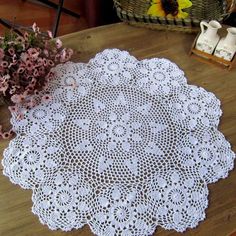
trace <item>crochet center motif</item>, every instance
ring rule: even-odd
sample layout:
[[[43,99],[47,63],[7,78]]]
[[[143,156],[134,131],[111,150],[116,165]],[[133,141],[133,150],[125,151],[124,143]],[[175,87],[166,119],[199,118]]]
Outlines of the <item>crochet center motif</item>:
[[[56,78],[47,90],[53,96],[53,100],[47,103],[43,103],[27,112],[24,119],[19,121],[13,116],[11,123],[18,134],[5,151],[3,160],[4,174],[21,187],[33,190],[33,212],[39,216],[41,222],[48,225],[50,229],[60,229],[67,231],[80,228],[85,224],[89,225],[94,234],[101,236],[140,236],[151,235],[158,226],[182,232],[188,228],[196,227],[199,222],[205,218],[205,210],[208,204],[208,184],[226,177],[233,166],[235,156],[229,144],[217,129],[221,112],[219,100],[213,94],[195,86],[188,85],[183,72],[173,63],[168,60],[157,58],[139,61],[124,51],[109,49],[98,54],[86,64],[70,62],[55,68]]]
[[[173,136],[169,124],[172,117],[168,116],[169,112],[160,102],[154,101],[144,93],[136,93],[135,89],[129,89],[120,87],[110,90],[110,87],[103,87],[102,90],[93,89],[88,98],[83,100],[83,105],[70,108],[76,112],[71,113],[65,122],[66,126],[73,127],[70,134],[65,135],[69,139],[64,141],[68,146],[68,150],[74,149],[74,158],[77,158],[82,170],[92,169],[93,173],[102,175],[95,179],[105,178],[107,183],[117,181],[129,184],[137,182],[140,178],[147,179],[152,168],[159,168],[161,161],[168,161],[166,157],[168,153],[157,146],[164,141],[168,142],[170,147],[174,146],[178,137],[177,131],[175,137],[168,139]],[[156,118],[155,114],[158,110],[160,117]],[[82,164],[90,166],[81,167]],[[147,167],[145,162],[150,162]],[[86,106],[86,111],[83,110]],[[144,165],[147,168],[143,169]],[[170,117],[165,119],[163,117]]]

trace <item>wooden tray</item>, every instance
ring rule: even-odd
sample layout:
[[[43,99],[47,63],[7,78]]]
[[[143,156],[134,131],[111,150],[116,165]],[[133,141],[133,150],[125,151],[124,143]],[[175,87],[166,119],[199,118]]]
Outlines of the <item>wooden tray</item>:
[[[196,42],[201,32],[200,32],[195,39],[191,47],[191,49],[189,55],[192,56],[192,55],[196,57],[199,60],[204,63],[216,64],[217,65],[229,69],[227,70],[231,70],[234,66],[236,63],[236,56],[234,55],[233,59],[230,61],[225,60],[214,55],[206,53],[196,49],[195,46],[196,46]],[[223,31],[226,32],[226,26],[224,26],[219,32],[219,33],[222,38],[223,34]]]

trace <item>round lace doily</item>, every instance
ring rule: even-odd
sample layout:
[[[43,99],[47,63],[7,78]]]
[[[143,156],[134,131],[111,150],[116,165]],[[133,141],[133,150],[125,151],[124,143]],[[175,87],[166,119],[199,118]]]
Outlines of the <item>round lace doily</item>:
[[[98,54],[86,64],[72,62],[55,67],[56,79],[45,92],[50,92],[53,98],[51,102],[41,104],[26,113],[24,119],[20,121],[13,115],[11,122],[17,135],[5,151],[3,161],[4,173],[13,182],[24,188],[33,190],[33,204],[32,211],[39,216],[40,221],[51,229],[60,229],[67,231],[89,225],[94,234],[101,236],[146,236],[152,234],[157,226],[182,232],[188,228],[196,227],[199,222],[205,218],[205,210],[208,204],[208,184],[226,177],[233,166],[235,156],[229,144],[217,129],[221,112],[219,100],[213,94],[195,86],[188,85],[183,72],[173,63],[166,59],[152,59],[139,61],[124,51],[109,49]]]

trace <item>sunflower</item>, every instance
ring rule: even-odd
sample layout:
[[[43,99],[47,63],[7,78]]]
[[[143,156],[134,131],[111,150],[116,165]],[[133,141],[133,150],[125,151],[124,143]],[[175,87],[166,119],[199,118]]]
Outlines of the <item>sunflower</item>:
[[[152,16],[163,17],[180,18],[184,18],[188,17],[188,13],[187,13],[181,10],[192,6],[192,2],[189,0],[152,0],[152,4],[150,8],[148,10],[147,14]]]

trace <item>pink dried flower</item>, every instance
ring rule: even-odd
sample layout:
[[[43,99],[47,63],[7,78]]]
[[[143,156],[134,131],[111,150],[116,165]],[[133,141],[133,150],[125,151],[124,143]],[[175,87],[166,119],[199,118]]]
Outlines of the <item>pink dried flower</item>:
[[[26,89],[31,95],[32,90],[33,92],[34,86],[31,84],[29,84],[26,88]]]
[[[47,31],[49,38],[53,38],[52,32],[51,31]]]
[[[57,61],[55,62],[60,61],[61,55],[60,53],[57,53],[54,58],[54,61]]]
[[[43,50],[40,48],[38,47],[36,48],[39,53],[41,54]]]
[[[44,84],[43,87],[44,90],[48,89],[49,85],[47,80],[47,83]]]
[[[22,61],[26,63],[29,59],[29,57],[28,53],[21,53],[21,56],[20,57]]]
[[[69,60],[70,58],[70,56],[68,55],[66,55],[65,60],[65,62]]]
[[[61,48],[62,46],[62,41],[60,39],[56,39],[56,45],[57,49]]]
[[[47,41],[44,42],[44,47],[45,49],[49,49],[49,42]]]
[[[65,62],[66,55],[66,51],[67,50],[63,49],[61,55],[60,62],[63,62],[61,63]]]
[[[14,134],[14,132],[11,128],[8,132],[3,132],[2,127],[1,125],[0,128],[0,138],[6,139],[10,139]]]
[[[15,53],[12,58],[12,62],[15,63],[19,62],[17,61],[17,57]]]
[[[3,140],[4,139],[8,139],[12,137],[10,136],[12,136],[10,132],[3,132],[2,135]]]
[[[43,65],[46,66],[48,65],[47,59],[45,58],[43,58]]]
[[[35,67],[38,67],[36,68],[43,66],[43,60],[40,56],[37,60],[36,65],[35,63]]]
[[[45,73],[45,68],[43,67],[39,67],[38,71],[39,69],[39,73],[40,75],[44,75]]]
[[[21,102],[21,99],[19,95],[17,94],[16,94],[12,96],[11,99],[13,103],[17,104]]]
[[[16,42],[20,44],[21,44],[22,47],[23,45],[25,40],[24,39],[22,36],[18,36],[16,39]]]
[[[22,95],[24,99],[27,97],[28,93],[27,89],[26,91],[24,91]]]
[[[29,55],[33,55],[37,53],[38,52],[36,48],[29,48],[27,51]]]
[[[18,119],[22,119],[24,116],[22,109],[29,109],[36,105],[38,101],[34,100],[35,95],[41,97],[42,101],[48,101],[53,98],[49,95],[42,96],[39,92],[48,88],[50,80],[53,80],[55,73],[51,71],[51,68],[55,66],[55,64],[68,61],[73,53],[73,49],[68,49],[62,48],[62,41],[59,39],[55,39],[54,43],[48,39],[53,37],[52,33],[48,31],[48,37],[41,34],[38,26],[34,23],[32,27],[34,32],[29,34],[28,32],[22,32],[23,37],[18,35],[11,31],[12,37],[0,37],[0,56],[0,96],[4,96],[4,99],[8,99],[13,104],[9,108],[10,112],[15,112]],[[0,136],[5,138],[10,135],[1,131]],[[22,108],[20,111],[18,108],[18,103]]]
[[[32,71],[34,67],[33,63],[29,61],[27,61],[26,64],[26,68],[28,71]]]
[[[68,50],[67,48],[67,51],[70,58],[72,56],[74,52],[73,53],[73,49],[69,48]]]
[[[39,51],[37,49],[33,48],[29,48],[28,51],[29,56],[32,60],[36,60],[37,59],[39,55]]]
[[[2,77],[3,81],[8,81],[10,79],[10,75],[8,74],[6,75],[5,75]]]
[[[35,22],[34,22],[32,26],[33,31],[36,32],[37,30],[37,26]]]
[[[22,74],[25,70],[25,68],[23,67],[19,67],[17,71],[18,74]]]
[[[5,97],[5,95],[7,90],[9,86],[8,83],[4,82],[1,83],[0,81],[0,92],[2,92]]]
[[[12,86],[12,87],[9,92],[11,95],[15,93],[17,89],[17,88],[21,88],[18,86]]]
[[[43,52],[47,58],[49,55],[49,53],[47,49],[44,49]]]
[[[1,47],[0,50],[0,60],[2,60],[4,58],[5,54],[3,49]]]
[[[28,41],[29,35],[27,32],[24,32],[23,36],[26,41]]]
[[[43,103],[44,102],[48,102],[52,100],[52,96],[48,95],[44,95],[42,98]]]
[[[8,66],[8,62],[7,61],[3,61],[2,60],[1,65],[3,68],[7,68]]]
[[[12,113],[18,112],[18,108],[15,104],[14,106],[10,106],[9,105],[8,110]]]
[[[2,125],[0,125],[0,138],[7,139],[11,138],[14,134],[14,133],[13,129],[8,130],[10,131],[4,132],[3,131]]]
[[[16,65],[17,63],[17,61],[13,61],[15,62],[11,62],[8,67],[9,68]]]
[[[54,78],[55,77],[55,73],[51,71],[47,74],[46,79],[50,80]]]
[[[39,92],[36,88],[34,91],[34,95],[39,95]]]
[[[31,83],[29,83],[33,86],[35,86],[37,81],[35,78],[32,78]]]
[[[55,65],[53,61],[51,60],[49,60],[47,61],[49,66],[52,67]]]
[[[9,54],[12,56],[16,53],[15,52],[14,47],[13,49],[12,47],[8,49]]]
[[[39,28],[36,24],[35,21],[32,26],[32,28],[35,33],[39,33],[40,32]]]
[[[21,94],[14,94],[11,98],[12,102],[16,104],[22,103],[24,100],[26,96]]]
[[[37,103],[36,102],[34,98],[30,98],[30,100],[31,101],[27,102],[27,106],[30,108],[31,108],[35,107]]]
[[[39,75],[39,73],[37,69],[34,69],[33,71],[33,75],[34,77],[38,77]]]
[[[18,75],[16,71],[12,73],[12,77],[15,79],[18,78]]]

